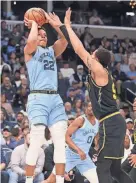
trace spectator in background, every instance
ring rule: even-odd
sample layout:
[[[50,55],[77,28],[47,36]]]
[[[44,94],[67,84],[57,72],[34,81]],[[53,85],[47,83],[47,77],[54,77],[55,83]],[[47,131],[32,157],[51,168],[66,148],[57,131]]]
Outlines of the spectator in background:
[[[25,143],[25,141],[24,137],[30,132],[29,125],[28,124],[24,124],[24,126],[23,124],[21,128],[22,132],[22,138],[17,142],[17,146],[21,145]]]
[[[21,38],[21,36],[20,32],[19,32],[17,27],[15,26],[13,29],[12,34],[11,32],[11,37],[14,39],[16,44],[18,43]]]
[[[124,142],[124,156],[121,162],[123,163],[126,159],[127,157],[128,159],[128,157],[131,153],[132,147],[133,149],[134,144],[132,144],[132,142],[131,137],[127,134],[126,134]]]
[[[5,36],[9,37],[10,33],[10,32],[7,28],[7,26],[6,21],[2,21],[1,24],[1,34],[2,38],[7,37]]]
[[[6,160],[4,154],[3,148],[1,148],[1,153],[0,166],[1,179],[2,183],[8,183],[9,179],[9,176],[7,171],[5,171],[6,167]]]
[[[72,107],[73,105],[76,97],[75,90],[75,89],[71,87],[72,88],[69,88],[67,93],[67,97],[66,101],[70,103],[71,103]]]
[[[76,100],[75,101],[73,109],[74,114],[75,113],[79,110],[77,109],[80,109],[82,113],[83,111],[83,105],[82,107],[83,103],[82,105],[82,100],[78,99]]]
[[[25,45],[25,41],[22,37],[21,40],[19,42],[20,48],[20,52],[23,53]]]
[[[72,83],[72,87],[69,88],[67,94],[67,101],[69,101],[72,105],[73,107],[74,100],[79,99],[81,99],[83,102],[85,99],[85,95],[81,88],[79,88],[79,85],[77,81],[73,81]]]
[[[123,63],[122,63],[120,68],[122,72],[124,72],[126,75],[130,70],[128,63],[129,59],[128,61],[128,56],[126,54],[123,59]]]
[[[84,73],[84,69],[83,65],[78,65],[77,68],[76,74],[75,72],[73,75],[72,74],[69,80],[70,86],[72,86],[73,81],[76,81],[78,83],[78,87],[80,88],[85,87],[85,84],[84,84],[86,81],[86,74]]]
[[[1,131],[7,124],[5,120],[6,118],[4,113],[3,110],[0,110],[0,121]]]
[[[127,72],[127,75],[130,80],[136,84],[136,66],[134,64],[130,64],[129,66],[130,70],[131,71]]]
[[[24,55],[22,54],[20,54],[20,65],[23,66],[25,65],[24,59]]]
[[[78,107],[75,111],[76,115],[76,117],[78,117],[84,114],[84,112],[79,108]]]
[[[123,52],[123,48],[121,47],[119,47],[119,49],[118,53],[115,53],[114,56],[115,62],[121,62],[119,63],[123,62],[124,57]]]
[[[87,24],[87,20],[83,12],[83,11],[80,10],[75,12],[75,17],[74,22],[78,24]]]
[[[61,75],[62,73],[63,78],[68,78],[73,74],[75,73],[73,69],[74,68],[69,68],[69,63],[64,62],[66,63],[63,64],[63,68],[60,69]]]
[[[129,132],[129,136],[130,134],[131,138],[134,132],[134,123],[132,119],[131,118],[127,118],[126,121],[126,125]]]
[[[14,81],[17,89],[18,88],[19,88],[21,84],[20,71],[18,70],[16,70],[14,76]]]
[[[95,9],[92,11],[92,15],[89,19],[89,24],[92,25],[103,25],[104,24],[100,17],[99,18],[98,13]]]
[[[16,50],[15,44],[16,44],[14,39],[12,38],[10,38],[7,46],[7,53],[15,52]]]
[[[91,47],[91,43],[94,38],[93,37],[90,33],[85,33],[82,41],[84,46],[87,51],[90,51]]]
[[[6,102],[6,99],[5,94],[1,94],[1,100],[0,98],[1,102],[1,107],[3,107],[6,111],[9,117],[9,119],[14,120],[15,116],[15,114],[13,110],[12,105],[10,103]]]
[[[115,82],[117,90],[117,94],[120,95],[121,93],[121,87],[122,81],[124,81],[128,79],[125,73],[121,71],[120,66],[122,65],[120,63],[116,62],[115,65],[115,69],[112,74],[114,79],[115,79],[116,83]]]
[[[130,116],[129,105],[128,104],[124,104],[122,107],[123,111],[124,110],[126,120],[128,118],[130,118]]]
[[[18,57],[16,57],[15,62],[12,66],[14,74],[16,72],[14,71],[18,71],[21,72],[19,70],[21,66],[20,62],[20,58]]]
[[[118,53],[119,51],[120,43],[118,39],[118,36],[116,35],[114,35],[112,40],[111,47],[113,53]]]
[[[21,140],[22,136],[20,132],[21,130],[18,125],[15,125],[11,130],[12,135],[12,139],[16,142],[16,147],[17,145],[20,140]]]
[[[102,44],[99,46],[109,50],[110,52],[111,48],[111,44],[108,40],[106,36],[105,36],[103,38],[102,36],[101,42],[100,44]]]
[[[2,94],[5,94],[6,100],[6,102],[13,103],[15,94],[16,92],[16,90],[12,85],[9,77],[5,77],[3,80],[3,83],[1,89]]]
[[[29,125],[29,121],[27,116],[24,115],[24,117],[21,124],[22,124],[21,127],[22,128],[27,125]]]
[[[16,26],[17,32],[18,32],[22,35],[23,34],[21,28],[21,24],[17,24]]]
[[[11,72],[11,68],[9,64],[7,64],[8,62],[8,60],[6,64],[3,59],[2,57],[1,59],[0,72],[1,75],[3,72],[3,70],[9,70],[7,71]]]
[[[73,111],[72,113],[72,106],[70,102],[66,102],[65,105],[65,111],[68,117],[75,114],[74,113]]]
[[[8,60],[9,58],[8,63],[10,64],[13,70],[13,66],[15,63],[16,56],[15,52],[11,52],[10,54],[9,52],[9,56]]]
[[[25,175],[26,175],[25,171],[26,159],[26,155],[30,142],[30,134],[28,133],[25,137],[25,143],[21,145],[16,147],[12,153],[11,157],[11,161],[8,168],[11,168],[8,170],[9,174],[9,183],[16,183],[21,181],[25,182]],[[44,180],[44,176],[42,172],[44,164],[44,161],[45,157],[44,152],[42,148],[40,148],[39,151],[38,159],[36,164],[34,176],[34,183],[40,183]]]
[[[20,78],[22,79],[26,79],[26,75],[27,77],[26,73],[26,69],[23,65],[21,68],[20,66]]]
[[[27,104],[27,99],[29,92],[29,90],[27,80],[26,78],[22,79],[21,80],[21,84],[18,88],[17,93],[18,100],[17,98],[18,102],[18,106],[21,106],[25,111],[26,102]]]
[[[26,42],[28,38],[29,32],[27,31],[25,31],[23,36],[22,37],[24,40],[26,45]]]
[[[12,135],[11,132],[11,127],[9,126],[5,126],[3,129],[2,133],[5,140],[6,144],[10,149],[14,149],[16,146],[17,145],[15,140],[11,138],[13,137],[10,135]]]
[[[132,64],[134,64],[136,67],[136,53],[131,53],[129,59],[129,65]]]
[[[16,119],[17,121],[17,123],[20,127],[22,124],[22,122],[24,118],[24,114],[22,112],[18,112]]]

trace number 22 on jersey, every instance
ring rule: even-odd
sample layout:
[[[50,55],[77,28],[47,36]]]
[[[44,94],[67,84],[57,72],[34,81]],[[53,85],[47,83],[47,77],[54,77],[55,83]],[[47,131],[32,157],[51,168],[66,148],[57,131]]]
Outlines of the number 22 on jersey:
[[[44,70],[50,70],[54,71],[55,70],[54,67],[54,62],[52,61],[44,60]]]

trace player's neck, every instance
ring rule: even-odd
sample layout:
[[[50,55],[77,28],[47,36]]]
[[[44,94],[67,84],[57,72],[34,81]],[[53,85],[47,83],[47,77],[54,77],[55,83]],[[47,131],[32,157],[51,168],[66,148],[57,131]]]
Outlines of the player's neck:
[[[92,125],[95,125],[95,117],[92,115],[87,115],[86,113],[86,116],[89,121]]]

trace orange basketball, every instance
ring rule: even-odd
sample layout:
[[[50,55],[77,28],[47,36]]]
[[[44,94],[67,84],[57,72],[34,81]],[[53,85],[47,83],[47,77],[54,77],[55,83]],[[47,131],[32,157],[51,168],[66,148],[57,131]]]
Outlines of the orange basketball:
[[[44,10],[40,8],[30,8],[32,9],[28,9],[25,14],[24,17],[25,17],[29,20],[34,20],[37,24],[41,26],[46,23],[48,23],[48,22],[44,13]]]

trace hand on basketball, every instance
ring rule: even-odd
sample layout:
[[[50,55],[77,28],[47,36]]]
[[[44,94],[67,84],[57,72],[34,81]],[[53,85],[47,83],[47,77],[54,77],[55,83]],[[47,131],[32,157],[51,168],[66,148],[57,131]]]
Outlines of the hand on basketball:
[[[47,14],[45,11],[45,15],[49,23],[52,27],[59,27],[63,24],[62,23],[59,18],[54,12],[52,13]]]
[[[26,26],[30,29],[32,26],[32,24],[36,24],[37,26],[37,24],[34,20],[30,20],[25,17],[24,20],[25,26]],[[39,26],[38,25],[38,27],[39,27]]]
[[[79,155],[81,160],[85,160],[86,158],[86,154],[80,149],[78,152]]]
[[[67,27],[71,25],[71,20],[70,22],[71,17],[71,13],[72,13],[71,9],[69,8],[66,12],[64,20],[65,27],[66,25]]]
[[[136,166],[136,154],[131,154],[128,159],[129,159],[129,164],[130,162],[131,166]]]

